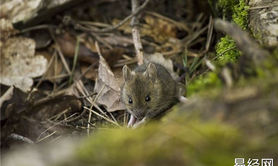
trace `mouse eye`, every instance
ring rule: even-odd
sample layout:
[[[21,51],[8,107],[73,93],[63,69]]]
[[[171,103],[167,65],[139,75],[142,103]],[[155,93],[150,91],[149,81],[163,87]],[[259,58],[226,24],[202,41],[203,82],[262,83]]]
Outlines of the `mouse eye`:
[[[133,101],[131,97],[129,97],[128,102],[130,105],[131,103],[132,105]]]
[[[151,100],[150,96],[148,94],[145,98],[146,103],[147,102]]]

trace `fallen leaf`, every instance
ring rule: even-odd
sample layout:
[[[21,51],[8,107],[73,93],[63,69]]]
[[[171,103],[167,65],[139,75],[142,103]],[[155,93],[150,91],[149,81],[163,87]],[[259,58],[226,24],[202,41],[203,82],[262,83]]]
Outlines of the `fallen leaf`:
[[[11,86],[4,92],[4,93],[0,98],[1,103],[0,107],[1,111],[1,120],[7,119],[16,114],[20,114],[22,112],[26,109],[27,105],[25,101],[27,97],[27,93],[26,93],[15,87]],[[4,87],[9,87],[1,84],[0,84],[1,88]]]
[[[43,56],[39,55],[35,56],[35,42],[31,39],[20,37],[15,38],[10,38],[4,42],[1,51],[1,59],[0,66],[1,64],[0,79],[0,83],[8,85],[14,85],[24,91],[28,91],[33,84],[32,78],[40,76],[46,71],[47,67],[47,60]]]
[[[0,84],[0,86],[6,89],[5,93],[0,98],[2,104],[1,109],[1,147],[4,146],[9,147],[14,144],[9,136],[14,133],[21,135],[30,139],[35,142],[40,142],[40,140],[44,140],[45,137],[54,132],[56,137],[60,135],[70,133],[70,128],[63,125],[63,123],[58,123],[59,122],[65,122],[74,119],[74,114],[78,115],[82,107],[82,103],[77,97],[70,95],[62,94],[54,96],[48,96],[44,93],[39,91],[33,91],[28,94],[15,87],[9,87],[9,90]],[[54,125],[53,125],[53,122],[58,122]]]
[[[97,94],[98,92],[98,97],[96,101],[98,104],[103,105],[105,106],[108,112],[112,112],[117,110],[121,110],[126,109],[124,105],[121,101],[121,96],[120,94],[121,88],[120,88],[123,82],[123,81],[122,77],[116,77],[114,73],[111,70],[109,66],[105,60],[101,55],[100,58],[98,72],[98,76],[94,90]]]
[[[146,23],[140,24],[140,35],[143,36],[148,36],[152,38],[158,43],[165,43],[169,41],[169,39],[174,38],[178,38],[178,32],[180,31],[185,32],[189,31],[188,27],[182,23],[180,23],[176,21],[156,13],[154,13],[148,12],[144,14],[143,19]],[[131,29],[130,24],[126,23],[119,27],[119,29],[124,31],[125,33],[129,34],[131,33]],[[114,25],[118,24],[121,21],[117,19],[114,19],[112,23]]]
[[[153,62],[161,65],[164,66],[171,75],[175,80],[178,78],[178,75],[174,72],[173,67],[173,63],[171,59],[167,59],[160,53],[154,53],[156,54],[152,54],[148,56],[146,56],[147,61]]]
[[[73,58],[75,56],[75,52],[77,41],[75,37],[69,33],[68,34],[67,32],[57,36],[57,42],[59,45],[61,49],[61,50],[65,56]],[[83,42],[80,42],[78,55],[78,59],[81,61],[92,64],[98,61],[98,56],[96,52],[92,52],[90,49],[85,46]]]
[[[0,8],[1,14],[0,12],[0,17],[4,17],[10,20],[11,20],[12,23],[15,23],[21,21],[27,20],[30,18],[35,16],[37,11],[43,6],[43,1],[39,0],[8,0],[10,1],[5,1],[1,4]]]
[[[40,52],[39,54],[43,56],[47,59],[50,64],[48,65],[50,65],[44,75],[44,79],[45,79],[53,83],[55,82],[58,83],[64,79],[66,77],[59,77],[59,75],[66,75],[65,69],[64,71],[63,69],[63,65],[60,59],[58,58],[52,57],[54,55],[52,55],[47,52]],[[51,58],[55,58],[52,61],[51,63],[51,60]]]
[[[169,21],[163,19],[148,15],[147,14],[144,18],[144,19],[147,24],[149,28],[146,28],[146,32],[145,33],[152,36],[157,42],[161,42],[166,41],[170,38],[175,38],[176,36],[177,31],[177,27],[169,22]]]
[[[0,33],[1,31],[0,40],[2,41],[6,41],[4,40],[8,39],[8,37],[16,33],[18,31],[14,29],[12,23],[8,20],[4,19],[0,19]],[[0,47],[1,49],[1,45]]]
[[[97,72],[95,68],[91,67],[90,66],[90,65],[85,64],[81,64],[81,73],[84,74],[85,78],[92,80],[95,80],[97,76]]]

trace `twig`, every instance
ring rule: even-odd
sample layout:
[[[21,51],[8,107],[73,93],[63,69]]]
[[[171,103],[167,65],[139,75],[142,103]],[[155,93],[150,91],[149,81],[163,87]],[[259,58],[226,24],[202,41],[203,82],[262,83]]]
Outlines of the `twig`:
[[[51,36],[55,43],[55,46],[54,47],[58,53],[58,55],[59,55],[62,62],[67,72],[67,73],[71,75],[71,72],[69,67],[62,52],[60,47],[52,31],[50,29],[49,31]]]
[[[214,71],[216,70],[216,68],[211,62],[211,61],[206,58],[204,58],[206,66],[211,70]]]
[[[87,128],[87,134],[89,137],[90,131],[90,126],[92,113],[93,112],[89,111],[88,121]],[[102,89],[100,91],[95,98],[94,97],[93,103],[95,103],[99,96],[102,92],[105,87],[105,85],[103,85]],[[92,110],[93,106],[92,104],[90,107],[90,110]]]
[[[92,63],[89,67],[88,65],[87,69],[74,81],[77,81],[84,77],[91,69],[97,65],[97,62]]]
[[[44,140],[52,136],[57,132],[55,131],[54,130],[51,134],[47,135],[44,137],[38,140],[36,143],[42,142]]]
[[[202,28],[202,29],[198,31],[193,33],[189,40],[186,41],[185,44],[187,46],[196,39],[203,33],[204,33],[207,28],[208,30],[208,25]]]
[[[20,31],[20,33],[23,33],[28,32],[34,30],[46,29],[53,28],[57,28],[57,26],[53,25],[45,24],[40,25],[31,27],[29,27]]]
[[[258,6],[249,8],[248,10],[262,9],[267,8],[274,7],[278,6],[278,4],[269,4],[271,5]]]
[[[40,78],[35,79],[37,78],[33,79],[40,82],[47,80],[56,79],[67,77],[71,75],[68,74],[61,74],[59,75],[47,77],[44,77],[44,76],[41,78]],[[37,85],[36,88],[38,87]]]
[[[136,8],[137,9],[133,11],[132,14],[128,16],[117,24],[113,26],[107,28],[101,29],[86,29],[88,28],[83,29],[84,27],[80,29],[86,30],[97,33],[104,33],[112,31],[118,28],[124,24],[132,18],[140,13],[146,6],[148,4],[150,0],[146,0],[140,7]],[[79,28],[81,27],[76,27]],[[82,23],[81,21],[80,23]]]
[[[56,55],[54,58],[54,75],[56,75],[57,70],[58,72],[57,66],[58,68],[57,63],[58,65],[58,59]],[[50,93],[55,94],[55,93],[57,86],[57,82],[55,78],[54,81],[53,91]]]
[[[9,136],[8,137],[14,140],[21,141],[29,144],[33,144],[35,142],[30,139],[21,135],[20,135],[13,133]]]
[[[207,40],[205,48],[205,52],[208,52],[209,48],[211,44],[211,42],[213,31],[213,20],[212,16],[210,16],[208,29]]]
[[[82,117],[86,111],[84,109],[81,114],[77,115],[77,116],[72,118],[71,120],[70,118],[63,120],[63,121],[67,123],[72,122]]]
[[[84,97],[86,95],[89,96],[89,94],[88,90],[84,87],[83,83],[79,80],[80,81],[76,81],[75,83],[78,90]],[[104,116],[109,119],[109,117],[109,116],[102,111],[95,102],[94,103],[92,97],[87,97],[89,98],[85,98],[88,102],[92,104],[92,106],[93,106],[99,110],[103,115]],[[118,124],[116,121],[114,123]],[[113,120],[110,119],[112,122]]]
[[[86,122],[88,122],[87,127],[87,136],[91,135],[90,134],[90,125],[91,121],[92,113],[93,112],[89,111],[88,121]],[[93,105],[91,105],[90,108],[91,111],[93,106]]]
[[[212,60],[214,60],[219,57],[220,57],[229,51],[230,51],[237,48],[238,47],[234,46],[226,49],[222,52],[217,55],[219,56],[215,56]]]
[[[73,62],[73,65],[70,78],[69,80],[69,84],[71,84],[73,79],[76,66],[79,53],[80,42],[80,38],[78,36],[77,38],[75,50],[74,58]]]
[[[230,70],[226,67],[222,70],[222,72],[221,73],[223,77],[228,88],[231,88],[233,84],[233,81]]]
[[[82,107],[89,111],[97,115],[98,116],[99,116],[109,122],[119,127],[120,127],[120,125],[114,121],[102,115],[87,107],[84,106]]]
[[[103,44],[103,45],[111,50],[114,48],[106,41],[101,38],[98,34],[92,32],[90,33],[94,38],[95,40]]]
[[[131,21],[132,31],[132,35],[135,48],[136,52],[136,54],[138,61],[138,65],[142,65],[143,63],[143,47],[141,41],[140,35],[139,22],[136,15],[134,15]],[[131,0],[132,6],[132,13],[135,13],[137,11],[138,1],[136,0]],[[149,1],[147,0],[144,2]]]
[[[49,120],[53,120],[52,119],[55,121],[57,121],[63,114],[68,112],[69,110],[70,109],[65,109],[65,110],[49,118]]]

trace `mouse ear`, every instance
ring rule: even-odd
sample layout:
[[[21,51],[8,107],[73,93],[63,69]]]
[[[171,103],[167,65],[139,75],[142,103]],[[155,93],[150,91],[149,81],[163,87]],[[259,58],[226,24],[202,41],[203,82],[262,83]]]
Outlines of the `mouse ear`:
[[[129,66],[125,65],[122,70],[123,72],[123,76],[125,81],[131,80],[132,76],[132,72],[131,71],[128,67]]]
[[[144,74],[145,75],[153,80],[155,80],[157,77],[157,69],[155,65],[156,64],[150,63],[149,63],[146,70]]]

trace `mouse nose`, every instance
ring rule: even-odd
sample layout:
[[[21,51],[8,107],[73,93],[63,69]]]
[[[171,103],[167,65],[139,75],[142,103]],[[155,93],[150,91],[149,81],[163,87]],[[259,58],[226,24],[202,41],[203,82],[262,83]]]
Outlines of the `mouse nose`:
[[[136,110],[134,113],[136,118],[140,120],[144,118],[145,116],[145,115],[144,111],[140,110]]]

